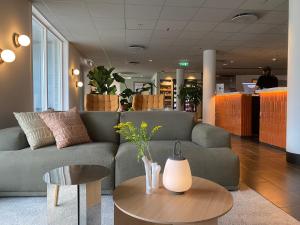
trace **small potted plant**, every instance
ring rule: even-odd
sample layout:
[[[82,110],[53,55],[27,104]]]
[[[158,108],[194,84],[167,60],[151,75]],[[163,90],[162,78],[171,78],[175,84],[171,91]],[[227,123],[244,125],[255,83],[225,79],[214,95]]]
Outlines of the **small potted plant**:
[[[162,126],[154,126],[149,132],[148,128],[148,124],[145,122],[141,122],[140,126],[136,126],[131,122],[120,123],[114,127],[119,134],[125,138],[125,140],[135,145],[137,149],[137,159],[139,162],[141,158],[144,163],[146,178],[146,193],[149,194],[158,187],[159,181],[159,173],[161,168],[157,163],[153,162],[149,147],[149,143],[152,138],[159,130]]]
[[[87,77],[90,79],[89,84],[91,87],[91,93],[87,95],[86,100],[86,109],[89,111],[117,111],[119,107],[119,98],[116,94],[117,88],[114,82],[125,83],[125,79],[117,73],[113,73],[114,68],[107,69],[103,66],[98,66],[89,71]]]

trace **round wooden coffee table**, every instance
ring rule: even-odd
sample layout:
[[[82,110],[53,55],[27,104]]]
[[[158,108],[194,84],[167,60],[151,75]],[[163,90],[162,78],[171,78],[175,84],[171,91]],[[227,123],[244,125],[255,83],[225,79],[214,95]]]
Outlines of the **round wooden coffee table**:
[[[145,177],[141,176],[125,181],[116,188],[113,195],[115,207],[115,225],[124,225],[177,224],[175,225],[181,224],[214,225],[218,224],[218,218],[227,213],[233,207],[233,199],[230,193],[223,187],[211,181],[197,177],[193,177],[193,183],[191,189],[182,195],[177,195],[166,190],[165,188],[161,187],[157,192],[150,195],[145,194]]]

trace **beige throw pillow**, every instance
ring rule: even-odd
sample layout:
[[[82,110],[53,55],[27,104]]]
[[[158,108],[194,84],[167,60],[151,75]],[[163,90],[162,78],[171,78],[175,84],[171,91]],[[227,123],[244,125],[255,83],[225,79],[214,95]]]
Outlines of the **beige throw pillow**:
[[[14,112],[14,115],[18,122],[21,128],[24,132],[27,138],[29,144],[32,150],[45,146],[54,144],[55,140],[53,135],[51,131],[45,123],[40,117],[39,115],[48,112],[20,112],[18,113]]]
[[[78,144],[83,143],[92,142],[88,135],[86,128],[81,119],[79,113],[73,110],[66,112],[62,112],[46,113],[40,114],[40,116],[53,133],[56,141],[57,148],[60,149],[69,146]]]

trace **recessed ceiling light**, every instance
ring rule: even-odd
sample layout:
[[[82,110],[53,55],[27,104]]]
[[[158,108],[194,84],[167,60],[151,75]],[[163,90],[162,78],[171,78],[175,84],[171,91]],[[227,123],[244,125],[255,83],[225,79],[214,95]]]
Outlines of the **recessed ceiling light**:
[[[275,61],[273,62],[277,61],[277,58],[272,58],[272,61]]]
[[[264,67],[260,66],[259,65],[258,69],[262,69]]]
[[[151,62],[154,60],[150,59],[147,61]]]
[[[227,66],[229,64],[225,63],[224,62],[223,66]]]

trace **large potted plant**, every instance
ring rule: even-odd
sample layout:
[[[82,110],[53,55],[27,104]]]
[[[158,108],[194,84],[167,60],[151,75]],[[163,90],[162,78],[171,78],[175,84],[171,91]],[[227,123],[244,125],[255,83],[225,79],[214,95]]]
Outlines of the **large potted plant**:
[[[91,111],[117,111],[119,107],[119,98],[116,94],[117,88],[114,82],[125,83],[125,79],[117,73],[113,73],[114,68],[107,69],[103,66],[98,66],[89,71],[87,77],[90,79],[89,84],[91,87],[91,93],[87,95],[86,100],[86,110]]]
[[[202,100],[202,88],[199,83],[195,80],[196,81],[190,81],[190,82],[185,84],[180,87],[179,97],[182,105],[183,103],[184,105],[184,110],[186,111],[193,112],[197,112],[197,107],[200,103]]]

